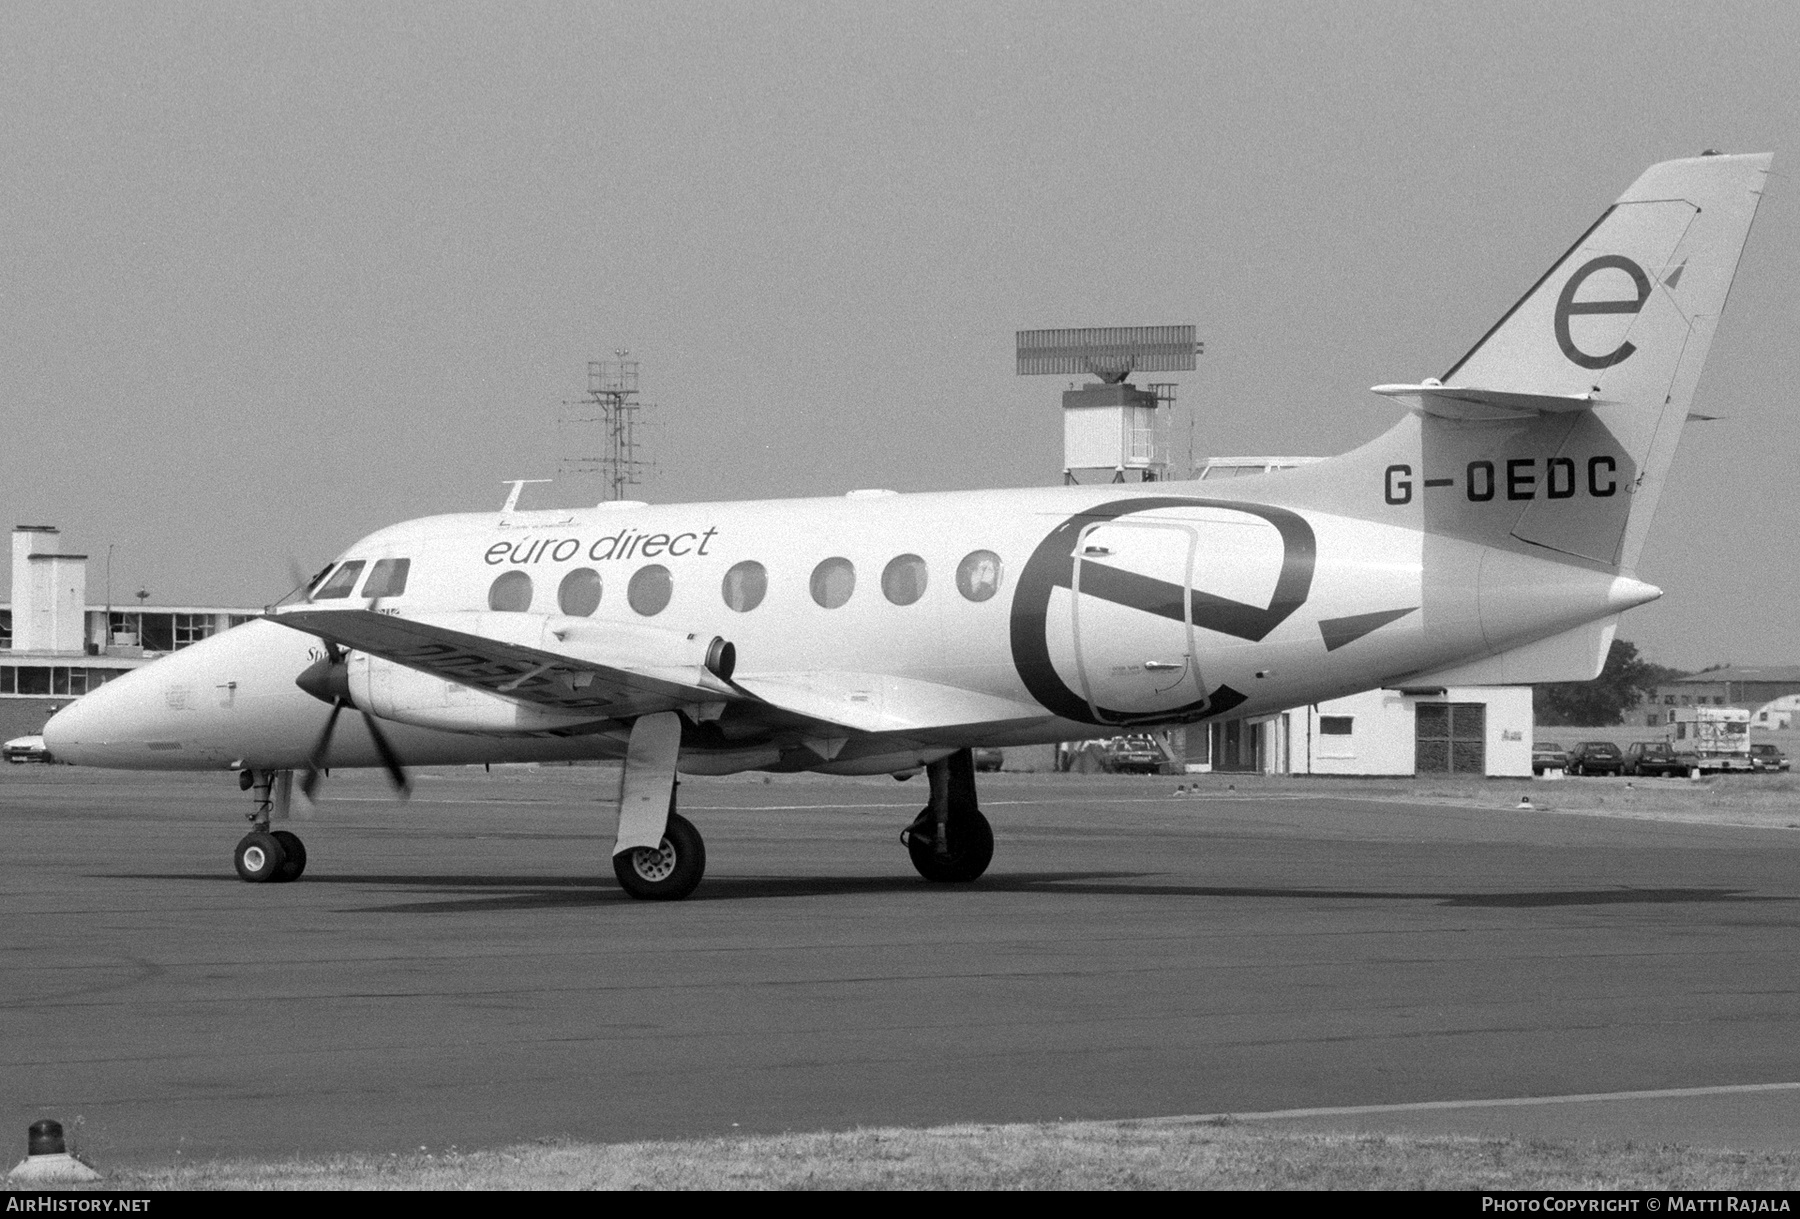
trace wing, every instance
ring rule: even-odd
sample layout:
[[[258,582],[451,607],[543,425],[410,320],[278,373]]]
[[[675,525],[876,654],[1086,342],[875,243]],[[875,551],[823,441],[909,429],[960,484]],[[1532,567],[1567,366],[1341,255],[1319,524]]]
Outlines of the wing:
[[[729,644],[675,631],[608,627],[588,620],[513,613],[454,613],[405,617],[362,610],[296,610],[270,615],[270,620],[355,651],[512,700],[565,711],[591,712],[595,718],[625,719],[661,711],[742,700],[748,697],[729,685]]]
[[[781,735],[826,736],[897,734],[915,737],[938,730],[1041,722],[1051,717],[1043,708],[950,685],[895,675],[824,670],[734,675],[734,652],[722,639],[671,630],[565,617],[496,612],[427,614],[405,617],[362,610],[285,610],[270,619],[346,648],[505,698],[566,712],[591,713],[595,719],[622,720],[666,710],[686,709],[696,719],[714,719],[729,708],[737,737],[756,726]]]

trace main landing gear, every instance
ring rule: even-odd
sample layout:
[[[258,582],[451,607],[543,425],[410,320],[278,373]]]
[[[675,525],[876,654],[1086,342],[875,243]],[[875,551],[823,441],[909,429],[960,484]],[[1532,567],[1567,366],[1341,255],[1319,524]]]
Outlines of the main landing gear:
[[[679,784],[676,775],[682,729],[679,713],[661,712],[639,717],[633,724],[621,780],[617,839],[612,856],[616,877],[625,893],[640,900],[681,900],[694,891],[705,873],[705,844],[695,827],[675,811]]]
[[[981,877],[991,861],[995,845],[990,824],[977,806],[972,751],[965,748],[926,766],[930,789],[929,803],[900,836],[916,869],[926,880],[943,883],[965,883]]]
[[[673,797],[659,848],[634,847],[613,855],[613,864],[620,886],[632,897],[645,900],[678,900],[689,895],[700,882],[705,870],[705,849],[701,835],[689,821],[674,811]]]
[[[234,866],[240,878],[251,883],[288,882],[297,879],[304,871],[307,858],[305,848],[299,837],[288,830],[271,830],[271,819],[285,820],[290,814],[293,780],[293,771],[246,771],[240,774],[240,788],[255,791],[255,805],[247,816],[254,828],[238,843],[234,853]]]

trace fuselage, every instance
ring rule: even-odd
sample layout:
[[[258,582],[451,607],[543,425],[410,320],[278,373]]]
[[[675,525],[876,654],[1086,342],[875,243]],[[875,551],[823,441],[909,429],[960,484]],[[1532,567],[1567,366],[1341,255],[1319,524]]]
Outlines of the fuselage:
[[[914,730],[852,731],[823,751],[803,733],[732,718],[683,740],[684,769],[900,770],[953,748],[1110,736],[1127,728],[1265,714],[1506,650],[1608,616],[1657,593],[1610,568],[1467,527],[1469,513],[1496,506],[1459,494],[1455,537],[1432,533],[1424,493],[1397,497],[1395,468],[1430,474],[1416,419],[1409,418],[1363,450],[1311,467],[1241,480],[910,494],[863,492],[832,498],[444,515],[409,521],[371,534],[347,549],[315,589],[308,608],[355,607],[401,616],[483,611],[585,618],[623,634],[649,627],[732,642],[744,684],[913,705],[937,696],[943,711]],[[53,755],[78,764],[160,769],[301,767],[330,709],[294,682],[323,653],[319,639],[281,625],[279,611],[155,662],[83,698],[54,718],[45,735]],[[400,721],[390,729],[396,749],[413,765],[619,756],[630,725],[597,722],[575,732],[448,731]],[[331,765],[376,765],[369,734],[349,718],[331,743]],[[397,560],[404,560],[404,589],[390,591]]]

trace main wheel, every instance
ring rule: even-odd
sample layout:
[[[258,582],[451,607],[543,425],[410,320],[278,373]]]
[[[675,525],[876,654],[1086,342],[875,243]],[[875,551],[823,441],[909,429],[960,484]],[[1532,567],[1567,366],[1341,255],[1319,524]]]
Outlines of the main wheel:
[[[622,888],[631,896],[645,900],[678,900],[691,894],[702,878],[705,867],[705,851],[703,841],[697,829],[680,814],[670,812],[659,849],[634,848],[612,856],[615,873]]]
[[[991,826],[983,814],[975,810],[952,818],[948,825],[949,851],[940,855],[936,848],[934,825],[928,817],[922,817],[906,834],[906,844],[913,866],[927,880],[940,883],[965,883],[979,878],[990,864],[995,849]]]
[[[307,854],[303,844],[297,835],[285,830],[272,831],[271,836],[276,840],[282,849],[284,857],[282,864],[278,867],[275,878],[276,882],[289,882],[298,878],[304,871],[307,860]]]
[[[235,869],[242,880],[253,883],[265,883],[276,880],[285,862],[285,851],[275,835],[262,831],[251,831],[237,845],[234,855]]]

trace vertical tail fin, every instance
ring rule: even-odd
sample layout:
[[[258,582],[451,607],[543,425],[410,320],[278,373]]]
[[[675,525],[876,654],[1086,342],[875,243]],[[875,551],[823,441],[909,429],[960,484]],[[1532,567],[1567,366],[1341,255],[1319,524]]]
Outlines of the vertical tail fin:
[[[1490,394],[1593,399],[1592,409],[1541,415],[1513,442],[1550,455],[1536,467],[1556,477],[1524,505],[1510,532],[1520,540],[1627,570],[1634,569],[1770,167],[1770,154],[1701,157],[1662,163],[1648,169],[1519,302],[1442,379],[1445,386]]]

